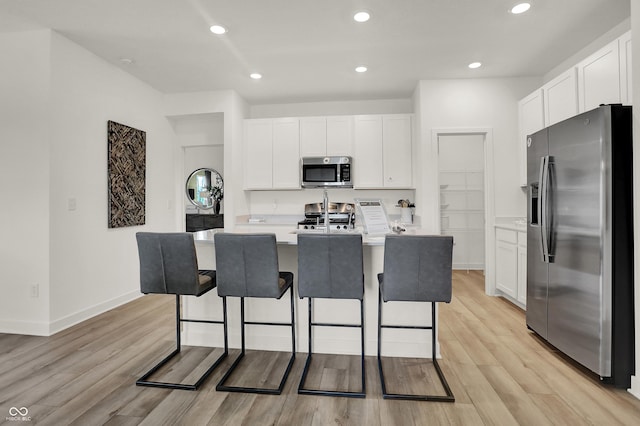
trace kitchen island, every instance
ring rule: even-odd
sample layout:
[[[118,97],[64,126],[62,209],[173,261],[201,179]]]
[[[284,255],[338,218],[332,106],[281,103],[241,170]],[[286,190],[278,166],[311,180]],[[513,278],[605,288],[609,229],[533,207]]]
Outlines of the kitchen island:
[[[260,224],[248,226],[238,226],[233,232],[254,233],[274,233],[277,239],[280,270],[294,272],[294,294],[297,301],[295,309],[297,351],[306,352],[307,344],[307,301],[299,299],[297,293],[297,232],[289,225],[276,225]],[[378,287],[377,274],[383,272],[384,235],[363,235],[363,257],[365,280],[364,304],[365,308],[365,355],[375,356],[377,352],[377,319]],[[384,330],[383,335],[383,356],[430,357],[431,351],[430,331],[418,330]],[[314,353],[360,354],[359,338],[357,329],[325,327],[314,329]],[[394,302],[385,304],[383,313],[385,323],[403,325],[430,325],[431,307],[430,303]],[[355,300],[314,299],[314,321],[354,323],[359,323],[359,302]],[[287,351],[291,349],[290,332],[279,327],[247,326],[246,331],[246,345],[248,349]],[[288,294],[280,300],[246,298],[247,320],[276,321],[287,321],[289,313],[288,299]],[[222,319],[221,299],[212,291],[199,298],[183,297],[184,313],[185,318]],[[183,337],[185,344],[189,345],[221,347],[223,339],[221,327],[214,327],[196,323],[185,323]],[[194,232],[200,269],[215,269],[215,247],[213,235],[223,229]],[[229,298],[229,345],[233,348],[240,348],[239,298]],[[407,234],[425,234],[420,228],[407,229]]]

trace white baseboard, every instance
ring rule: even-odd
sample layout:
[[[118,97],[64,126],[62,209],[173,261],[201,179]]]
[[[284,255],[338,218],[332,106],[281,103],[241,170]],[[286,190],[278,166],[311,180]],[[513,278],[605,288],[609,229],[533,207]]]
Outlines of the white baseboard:
[[[43,321],[39,322],[29,321],[4,320],[0,319],[0,333],[29,335],[42,336],[50,336],[54,334],[88,319],[136,299],[142,295],[136,290],[106,301],[100,303],[54,321],[48,322]]]
[[[50,322],[49,325],[49,335],[54,334],[88,319],[129,302],[142,296],[143,295],[137,290],[97,304],[74,313]]]
[[[31,321],[1,320],[0,320],[0,333],[29,335],[40,336],[49,336],[49,323],[43,321],[39,322]]]

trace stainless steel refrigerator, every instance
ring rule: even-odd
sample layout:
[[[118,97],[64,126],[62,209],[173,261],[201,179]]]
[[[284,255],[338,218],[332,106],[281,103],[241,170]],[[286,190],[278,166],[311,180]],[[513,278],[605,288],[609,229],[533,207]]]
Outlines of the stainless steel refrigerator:
[[[605,381],[620,387],[630,387],[630,376],[634,373],[633,254],[632,119],[631,106],[607,105],[581,114],[546,128],[529,136],[527,140],[528,209],[527,292],[526,321],[528,327],[556,348],[597,374]]]

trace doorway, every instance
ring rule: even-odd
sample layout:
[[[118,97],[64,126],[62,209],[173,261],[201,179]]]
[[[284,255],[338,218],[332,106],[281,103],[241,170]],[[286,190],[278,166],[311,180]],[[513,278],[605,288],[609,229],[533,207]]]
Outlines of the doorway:
[[[485,206],[486,194],[485,145],[486,133],[438,133],[437,138],[439,195],[440,233],[454,237],[453,268],[465,270],[485,270],[486,247],[486,211]]]

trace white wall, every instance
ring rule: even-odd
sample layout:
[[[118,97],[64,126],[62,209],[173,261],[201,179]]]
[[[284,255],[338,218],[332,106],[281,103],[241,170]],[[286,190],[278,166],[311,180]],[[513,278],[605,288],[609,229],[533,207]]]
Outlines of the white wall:
[[[427,80],[420,82],[416,94],[420,101],[420,141],[421,147],[420,167],[422,171],[420,185],[421,190],[415,195],[419,203],[418,209],[424,209],[423,217],[430,214],[433,219],[437,211],[437,199],[439,192],[437,185],[437,153],[432,151],[432,129],[454,129],[489,128],[493,131],[495,186],[495,203],[494,207],[496,216],[526,216],[526,194],[513,182],[518,182],[519,165],[518,128],[518,100],[540,85],[540,78],[518,78],[512,79]],[[436,231],[436,221],[430,224]],[[427,228],[429,223],[423,223]]]
[[[176,230],[172,130],[162,111],[162,94],[58,34],[48,31],[3,34],[0,38],[1,65],[0,106],[2,114],[0,157],[0,193],[4,200],[10,200],[1,211],[0,331],[29,334],[50,334],[139,296],[138,260],[134,233],[140,230]],[[107,123],[109,119],[146,131],[146,226],[107,229]],[[39,296],[31,297],[31,284],[39,284]],[[75,201],[75,211],[68,208],[70,199]]]
[[[635,275],[634,285],[635,293],[634,305],[635,313],[635,376],[632,376],[631,387],[630,392],[640,399],[640,110],[635,107],[633,111],[634,167],[634,192],[635,196],[634,205],[634,255],[635,259],[634,263]],[[632,53],[632,63],[633,74],[632,81],[640,82],[640,0],[631,0]],[[636,83],[633,89],[633,99],[640,100],[640,84]]]
[[[577,64],[584,59],[609,43],[618,38],[631,29],[631,22],[630,18],[625,20],[604,34],[593,41],[570,57],[566,59],[544,75],[543,82],[546,83]]]
[[[32,334],[46,334],[49,315],[49,196],[50,190],[49,173],[49,76],[50,72],[49,49],[50,31],[41,31],[0,34],[0,133],[0,196],[2,203],[0,210],[0,332],[22,332]],[[39,285],[39,298],[31,297],[31,285]]]
[[[50,145],[51,213],[50,243],[51,261],[51,331],[54,332],[138,296],[139,292],[138,259],[134,233],[144,230],[174,231],[178,228],[174,218],[175,197],[174,192],[172,129],[161,110],[162,94],[58,34],[52,32],[51,49],[51,128]],[[107,166],[107,120],[113,120],[146,132],[146,226],[108,229]],[[76,200],[76,210],[68,211],[67,204],[70,197]]]
[[[249,113],[249,108],[245,101],[232,90],[220,91],[171,94],[165,96],[163,100],[163,113],[174,122],[198,115],[220,114],[223,118],[224,171],[225,193],[224,197],[225,219],[225,230],[233,231],[236,215],[248,215],[248,208],[247,199],[242,188],[242,182],[244,170],[242,159],[242,122]],[[174,165],[177,170],[181,170],[184,166],[184,158],[183,149],[178,138],[174,138]],[[175,176],[173,187],[178,199],[183,196],[184,188],[181,172]],[[184,211],[182,210],[176,214],[176,220],[180,223],[183,219]]]

